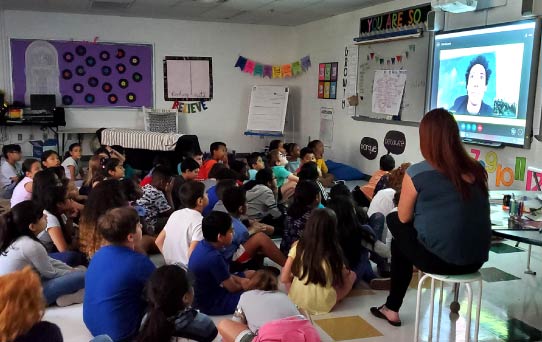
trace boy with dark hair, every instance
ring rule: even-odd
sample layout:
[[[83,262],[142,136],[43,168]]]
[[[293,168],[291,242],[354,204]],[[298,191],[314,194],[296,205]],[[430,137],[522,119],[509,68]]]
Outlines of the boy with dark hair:
[[[137,204],[145,208],[146,212],[145,222],[147,223],[148,233],[152,235],[158,234],[163,226],[163,223],[158,225],[158,216],[169,216],[173,211],[173,205],[172,192],[173,182],[171,182],[171,172],[167,167],[158,165],[153,170],[151,183],[142,187],[143,194],[141,198],[137,200]]]
[[[181,167],[181,175],[184,179],[186,181],[192,180],[196,180],[197,179],[200,168],[200,166],[197,161],[191,158],[187,158],[182,162]]]
[[[193,181],[188,181],[181,186],[180,191],[181,203],[186,208],[175,211],[169,218],[165,226],[156,239],[155,243],[163,255],[167,264],[171,264],[180,263],[186,267],[191,254],[203,237],[201,224],[203,219],[202,212],[208,201],[204,186],[201,182]]]
[[[222,200],[223,200],[223,196],[225,191],[230,188],[237,187],[238,185],[236,180],[232,179],[227,179],[219,181],[215,187],[215,192],[218,199],[212,210],[213,211],[219,211],[223,212],[228,213],[228,211],[225,207]]]
[[[256,175],[258,171],[265,168],[265,164],[262,157],[260,153],[256,152],[254,152],[250,154],[251,155],[247,158],[247,162],[250,168],[248,171],[249,175],[249,180],[255,180]]]
[[[140,244],[142,236],[141,226],[136,210],[130,207],[121,207],[110,210],[98,220],[98,228],[101,234],[110,244],[99,249],[92,259],[86,274],[83,313],[83,320],[93,336],[107,334],[115,341],[131,340],[137,335],[146,305],[143,299],[143,289],[155,267],[148,257],[135,251],[136,247]]]
[[[314,151],[310,148],[306,147],[303,147],[300,151],[300,164],[298,168],[295,172],[297,174],[300,170],[303,165],[309,162],[315,162],[316,164],[316,159],[314,155]]]
[[[22,176],[22,172],[21,167],[17,162],[21,160],[21,147],[16,144],[3,145],[2,152],[4,159],[0,167],[0,194],[2,198],[9,199],[11,198],[13,191],[19,180]]]
[[[213,142],[210,146],[210,155],[211,153],[210,159],[206,161],[201,165],[199,174],[198,175],[198,179],[203,180],[207,179],[209,175],[209,172],[213,166],[217,163],[221,163],[228,164],[227,157],[227,148],[225,143],[221,142]]]
[[[209,200],[207,205],[203,211],[203,216],[207,216],[213,209],[216,204],[219,200],[216,191],[216,186],[220,181],[225,180],[232,180],[237,181],[237,173],[226,167],[221,169],[216,172],[216,179],[217,183],[209,188],[208,187],[207,193]]]
[[[231,244],[233,237],[232,221],[229,215],[225,213],[213,211],[209,216],[204,218],[202,222],[202,228],[204,240],[198,243],[189,260],[188,267],[194,275],[196,280],[195,293],[195,301],[198,307],[203,313],[211,315],[221,315],[232,314],[235,310],[242,292],[248,289],[250,279],[255,272],[249,271],[245,272],[245,278],[235,275],[230,274],[229,270],[229,266],[220,251]]]
[[[223,194],[223,201],[224,205],[231,217],[234,231],[234,236],[231,244],[221,251],[225,259],[239,266],[247,262],[257,255],[265,256],[281,266],[285,264],[286,258],[270,238],[265,232],[268,228],[273,228],[266,225],[255,225],[251,227],[252,235],[240,219],[241,216],[246,214],[247,207],[246,204],[246,192],[243,188],[234,187],[225,190]]]
[[[391,155],[387,154],[380,157],[380,169],[375,172],[371,177],[368,183],[362,186],[363,187],[356,186],[352,193],[353,197],[357,204],[363,207],[369,207],[371,201],[374,195],[375,190],[376,186],[381,178],[386,175],[395,168],[395,160]]]

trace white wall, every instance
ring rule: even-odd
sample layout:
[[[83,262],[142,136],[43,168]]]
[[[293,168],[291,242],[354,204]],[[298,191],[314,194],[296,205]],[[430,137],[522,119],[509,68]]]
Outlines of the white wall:
[[[208,110],[199,113],[186,115],[182,121],[182,133],[197,134],[203,149],[207,150],[211,141],[222,140],[227,142],[229,149],[245,152],[260,149],[266,141],[242,135],[246,127],[250,90],[253,84],[281,84],[285,82],[258,78],[242,72],[234,66],[238,56],[242,55],[263,63],[276,64],[290,63],[300,58],[292,48],[294,44],[293,28],[255,25],[213,23],[135,18],[13,11],[0,11],[0,33],[4,46],[0,55],[0,89],[8,89],[10,84],[9,68],[10,62],[5,52],[11,38],[72,40],[84,40],[91,41],[97,36],[99,41],[133,43],[150,43],[154,45],[154,82],[155,108],[171,108],[172,102],[163,101],[163,72],[162,61],[165,56],[209,56],[213,58],[214,99],[208,103]],[[142,114],[133,109],[66,109],[67,127],[110,127],[143,128]],[[10,141],[16,142],[16,133],[23,132],[26,141],[30,130],[20,130],[10,129]],[[42,138],[39,129],[34,129],[36,137]],[[22,144],[26,152],[30,144]]]
[[[319,134],[319,107],[332,107],[335,111],[333,146],[325,154],[332,159],[353,164],[369,174],[378,169],[378,159],[384,153],[383,138],[388,130],[398,130],[404,132],[407,138],[406,153],[395,157],[397,163],[407,161],[416,162],[422,159],[419,149],[418,128],[413,127],[379,123],[355,121],[349,117],[346,110],[341,108],[342,92],[342,84],[338,86],[338,100],[320,100],[316,96],[318,74],[317,63],[338,61],[341,74],[343,69],[345,47],[353,43],[353,38],[358,36],[359,28],[359,19],[428,2],[421,0],[404,0],[390,2],[296,27],[299,53],[311,55],[313,66],[305,80],[298,80],[301,91],[301,123],[299,137],[304,143],[309,137],[316,138]],[[474,13],[446,14],[446,30],[463,27],[480,26],[521,19],[520,9],[521,1],[509,1],[507,6]],[[472,145],[465,145],[468,151],[472,148],[480,150],[482,161],[490,151],[495,153],[503,169],[509,167],[506,172],[514,171],[516,157],[527,157],[527,165],[542,165],[542,143],[534,140],[530,150],[507,147],[502,150],[493,150]],[[371,162],[359,154],[360,139],[365,136],[373,137],[379,141],[379,157]],[[497,187],[496,171],[489,172],[491,188],[505,188],[501,181]],[[524,182],[515,180],[510,188],[524,188]],[[540,113],[540,81],[537,92],[538,98],[536,112]],[[490,153],[488,160],[493,161],[494,155]],[[509,180],[508,173],[504,179]],[[540,121],[535,121],[535,126]]]

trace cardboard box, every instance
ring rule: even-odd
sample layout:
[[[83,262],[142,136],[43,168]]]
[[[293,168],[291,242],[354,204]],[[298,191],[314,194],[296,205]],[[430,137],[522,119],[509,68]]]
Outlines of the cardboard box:
[[[51,150],[55,150],[58,154],[58,141],[55,139],[48,139],[44,141],[42,140],[37,140],[29,141],[33,148],[33,157],[37,158],[41,158],[42,155],[44,151]]]

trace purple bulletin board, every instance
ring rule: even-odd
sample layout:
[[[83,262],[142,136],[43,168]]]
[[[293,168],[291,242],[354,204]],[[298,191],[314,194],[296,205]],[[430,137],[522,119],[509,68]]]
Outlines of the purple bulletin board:
[[[57,105],[68,107],[153,107],[153,45],[137,44],[99,43],[76,41],[64,41],[48,40],[44,41],[17,39],[10,39],[12,70],[13,94],[14,101],[19,101],[28,105],[29,93],[50,94],[57,94]],[[47,74],[50,79],[45,79],[39,65],[43,63],[47,64]],[[47,83],[47,90],[38,89],[43,83]],[[39,41],[40,46],[30,45]],[[27,56],[34,56],[27,62]],[[33,84],[27,86],[27,80]]]

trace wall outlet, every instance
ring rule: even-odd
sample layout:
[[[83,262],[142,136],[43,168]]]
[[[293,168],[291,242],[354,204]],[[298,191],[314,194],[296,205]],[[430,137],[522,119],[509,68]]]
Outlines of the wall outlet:
[[[34,134],[30,133],[29,136],[29,140],[34,140]]]
[[[23,139],[23,135],[22,134],[18,134],[17,136],[17,140],[20,141],[24,140]]]

